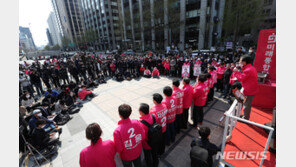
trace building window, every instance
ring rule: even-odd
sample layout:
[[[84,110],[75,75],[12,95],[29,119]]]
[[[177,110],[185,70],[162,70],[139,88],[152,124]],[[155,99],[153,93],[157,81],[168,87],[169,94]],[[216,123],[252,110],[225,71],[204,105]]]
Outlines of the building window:
[[[196,17],[200,15],[200,11],[198,10],[194,10],[186,12],[186,18],[191,18]]]
[[[112,20],[118,20],[120,19],[116,16],[112,18],[114,19]]]

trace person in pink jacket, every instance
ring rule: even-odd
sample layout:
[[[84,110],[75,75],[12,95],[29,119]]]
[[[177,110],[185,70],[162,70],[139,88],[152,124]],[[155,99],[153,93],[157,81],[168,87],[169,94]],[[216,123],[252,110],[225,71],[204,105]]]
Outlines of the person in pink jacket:
[[[165,88],[164,86],[163,92],[165,96],[166,97],[162,103],[166,105],[168,111],[167,116],[167,122],[166,145],[170,145],[170,142],[175,142],[175,137],[176,133],[175,132],[175,128],[174,126],[176,114],[177,104],[177,100],[174,95],[173,97],[172,95],[173,91],[171,87],[167,86]]]
[[[207,102],[209,102],[213,100],[214,92],[214,90],[213,86],[214,86],[211,74],[210,73],[206,73],[207,80],[209,91],[207,97]]]
[[[175,124],[176,134],[179,134],[180,132],[181,127],[182,125],[183,119],[182,115],[183,117],[183,102],[184,94],[183,90],[179,88],[180,83],[178,79],[174,79],[172,83],[173,91],[173,96],[175,96],[177,100],[176,106],[177,104],[176,117]]]
[[[216,71],[217,73],[217,91],[221,91],[222,93],[223,89],[223,80],[222,82],[223,78],[223,74],[225,71],[226,70],[225,63],[222,62],[219,67],[218,67]]]
[[[100,127],[97,123],[93,123],[89,125],[88,125],[86,129],[86,138],[91,141],[91,145],[83,149],[80,153],[80,160],[79,158],[80,167],[106,167],[106,166],[110,167],[114,167],[116,166],[114,158],[116,153],[114,141],[110,140],[103,141],[101,138],[102,131]]]
[[[150,114],[154,114],[157,118],[156,117],[156,122],[160,124],[162,127],[162,141],[161,141],[158,153],[158,155],[162,155],[164,153],[165,149],[166,129],[167,121],[167,109],[165,105],[163,103],[162,105],[163,96],[158,93],[154,93],[153,96],[153,102],[155,105],[150,110]]]
[[[258,91],[259,91],[258,84],[257,70],[251,65],[252,61],[252,59],[250,56],[246,55],[245,55],[241,57],[240,61],[240,65],[244,67],[242,69],[243,73],[237,73],[234,75],[237,79],[237,80],[241,82],[243,89],[244,87],[243,93],[246,97],[246,100],[244,104],[243,105],[243,111],[244,113],[241,117],[248,120],[250,118],[251,110],[251,105],[254,98]],[[237,69],[233,71],[237,71]]]
[[[134,119],[131,120],[129,117],[131,114],[132,110],[130,106],[126,104],[121,104],[118,108],[119,115],[121,119],[118,123],[118,127],[115,130],[113,134],[116,150],[120,155],[123,165],[123,166],[128,167],[132,166],[133,163],[135,167],[139,167],[142,165],[141,161],[142,143],[145,139],[145,133],[143,128],[141,124],[138,120]]]
[[[190,84],[190,79],[186,77],[186,78],[183,79],[183,86],[184,84],[183,89],[184,94],[183,103],[183,114],[182,112],[183,121],[182,128],[187,129],[188,117],[189,108],[190,108],[192,101],[193,92],[193,88]]]
[[[206,86],[204,83],[207,79],[205,75],[206,74],[200,74],[198,78],[198,83],[197,87],[194,88],[193,93],[193,102],[194,106],[193,111],[193,127],[198,128],[198,124],[200,124],[201,125],[203,121],[203,115],[204,117],[203,110],[204,105],[205,107],[207,97],[207,93]]]
[[[145,132],[145,139],[143,143],[143,148],[146,164],[149,167],[157,167],[159,162],[158,157],[158,150],[159,146],[158,143],[157,143],[152,146],[149,145],[148,136],[148,126],[147,126],[141,121],[145,121],[149,124],[152,125],[156,122],[156,116],[153,114],[149,114],[149,105],[145,103],[141,103],[140,105],[139,112],[140,116],[141,114],[140,121],[142,126]],[[154,121],[155,119],[155,122]]]
[[[159,71],[155,66],[152,73],[152,77],[155,78],[159,78]]]

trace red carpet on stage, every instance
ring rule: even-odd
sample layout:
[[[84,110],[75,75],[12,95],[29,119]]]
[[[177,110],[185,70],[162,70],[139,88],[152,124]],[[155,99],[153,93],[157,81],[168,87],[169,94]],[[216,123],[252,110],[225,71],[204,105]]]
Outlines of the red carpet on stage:
[[[264,130],[264,129],[253,125],[237,122],[237,126],[232,133],[232,139],[226,144],[225,149],[225,154],[229,151],[236,151],[247,152],[245,151],[251,152],[256,151],[263,152],[267,141],[268,135]],[[266,111],[261,110],[257,108],[252,107],[251,115],[250,120],[257,123],[264,124],[272,121],[272,110]],[[224,158],[224,160],[233,165],[239,167],[254,167],[260,165],[261,158],[259,158],[252,160],[245,158],[240,159],[236,159],[230,158],[231,159]],[[263,166],[268,167],[276,167],[276,154],[271,153],[267,150],[266,154],[267,158],[264,161]],[[256,156],[256,153],[252,154]],[[244,155],[244,153],[241,154]]]

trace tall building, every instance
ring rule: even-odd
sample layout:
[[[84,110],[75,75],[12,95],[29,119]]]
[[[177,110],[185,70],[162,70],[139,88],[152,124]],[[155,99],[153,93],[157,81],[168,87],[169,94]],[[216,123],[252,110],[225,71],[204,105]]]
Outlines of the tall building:
[[[117,48],[117,45],[121,45],[122,41],[121,35],[119,15],[119,5],[117,1],[118,0],[81,0],[81,7],[83,15],[85,28],[85,32],[90,31],[96,32],[95,33],[97,37],[97,40],[95,44],[95,47],[102,50],[107,50],[107,49],[111,50]]]
[[[82,15],[81,11],[80,0],[52,0],[52,3],[54,11],[56,18],[57,25],[58,27],[61,31],[62,36],[67,38],[72,42],[76,43],[78,39],[79,40],[80,40],[84,33],[84,27]]]
[[[23,27],[19,26],[19,45],[20,49],[25,50],[36,50],[36,47],[31,33],[29,28],[27,27]]]
[[[62,44],[62,34],[59,28],[58,27],[58,23],[55,16],[53,12],[51,12],[47,20],[48,25],[49,29],[49,31],[52,41],[52,45],[57,45],[61,46]]]
[[[49,46],[53,46],[54,44],[53,43],[52,36],[48,28],[46,30],[47,40],[48,38],[48,44]]]
[[[194,49],[202,49],[209,48],[214,45],[212,41],[222,32],[222,22],[224,10],[225,0],[121,0],[121,9],[124,31],[124,38],[134,46],[142,50],[147,49],[158,49],[162,50],[167,48],[169,46],[176,46],[181,50],[190,47]]]

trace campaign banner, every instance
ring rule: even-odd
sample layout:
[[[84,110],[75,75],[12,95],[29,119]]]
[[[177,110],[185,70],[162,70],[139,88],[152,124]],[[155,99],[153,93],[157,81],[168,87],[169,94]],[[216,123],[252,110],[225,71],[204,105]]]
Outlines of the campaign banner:
[[[255,57],[254,67],[256,68],[257,72],[268,74],[268,78],[273,81],[277,80],[276,79],[276,29],[267,29],[265,30],[261,30],[259,36],[259,37],[256,54]]]
[[[197,63],[194,65],[193,71],[194,71],[193,75],[195,76],[199,76],[197,75],[201,74],[201,65]]]
[[[190,75],[190,64],[183,64],[182,69],[182,77],[189,77]]]

